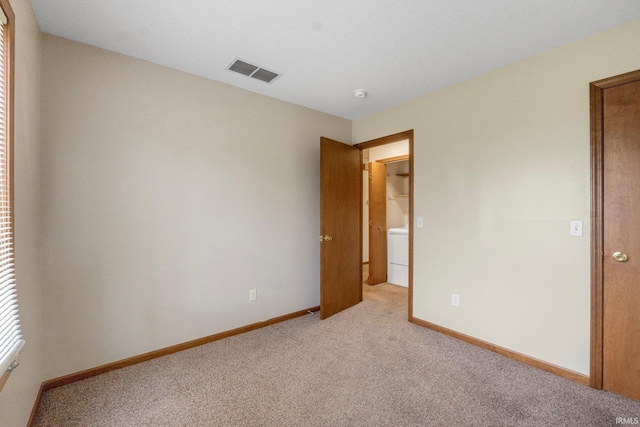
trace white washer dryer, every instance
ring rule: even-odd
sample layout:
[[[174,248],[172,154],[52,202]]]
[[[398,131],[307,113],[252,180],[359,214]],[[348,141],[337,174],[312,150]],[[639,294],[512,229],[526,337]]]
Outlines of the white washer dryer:
[[[408,227],[404,228],[389,228],[387,238],[387,247],[388,251],[387,258],[388,263],[387,270],[387,283],[408,287],[409,246],[408,235]]]

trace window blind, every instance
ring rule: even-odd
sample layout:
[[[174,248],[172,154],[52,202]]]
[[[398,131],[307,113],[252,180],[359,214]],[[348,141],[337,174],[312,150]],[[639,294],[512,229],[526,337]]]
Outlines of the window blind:
[[[12,181],[12,162],[10,122],[10,102],[11,98],[10,71],[10,41],[9,23],[4,12],[0,7],[0,376],[15,367],[18,354],[24,344],[22,339],[19,321],[15,278],[14,255]]]

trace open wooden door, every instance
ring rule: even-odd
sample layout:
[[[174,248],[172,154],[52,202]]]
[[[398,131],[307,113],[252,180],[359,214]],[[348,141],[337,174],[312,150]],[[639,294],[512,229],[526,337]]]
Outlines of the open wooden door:
[[[361,151],[355,147],[322,137],[320,142],[321,148],[321,230],[320,243],[321,247],[320,264],[320,319],[327,318],[362,301],[362,194]]]
[[[369,194],[368,194],[369,206],[369,284],[373,285],[386,282],[387,278],[387,244],[386,227],[387,219],[386,212],[387,208],[386,197],[386,164],[377,162],[372,162],[368,164],[369,170]]]
[[[640,401],[640,280],[640,183],[640,73],[635,81],[606,89],[603,94],[603,197],[603,247],[604,316],[603,321],[603,389]]]

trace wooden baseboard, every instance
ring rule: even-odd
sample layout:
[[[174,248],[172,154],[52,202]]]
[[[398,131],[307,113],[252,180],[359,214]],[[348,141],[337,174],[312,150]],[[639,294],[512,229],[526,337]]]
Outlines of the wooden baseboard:
[[[36,412],[42,395],[44,391],[44,383],[42,383],[37,394],[31,413],[28,421],[26,426],[31,427],[35,421]]]
[[[310,312],[315,312],[320,310],[319,305],[311,308],[299,311],[223,332],[164,348],[128,358],[60,377],[49,380],[42,383],[41,392],[45,391],[71,383],[115,370],[174,353],[205,344],[229,337],[258,329],[298,317],[302,316]],[[34,404],[37,406],[39,400]]]
[[[415,324],[444,334],[484,349],[489,350],[528,365],[551,373],[568,379],[587,386],[590,384],[589,377],[583,374],[560,367],[525,355],[487,342],[455,331],[423,320],[413,317],[409,321]]]

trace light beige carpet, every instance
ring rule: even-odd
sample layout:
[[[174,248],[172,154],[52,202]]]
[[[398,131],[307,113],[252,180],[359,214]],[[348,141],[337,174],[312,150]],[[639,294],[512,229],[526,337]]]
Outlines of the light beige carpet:
[[[37,413],[36,426],[401,426],[615,426],[617,417],[640,417],[640,403],[609,393],[591,389],[407,322],[406,289],[386,284],[365,288],[365,300],[357,306],[323,321],[313,314],[54,389],[44,394]]]

